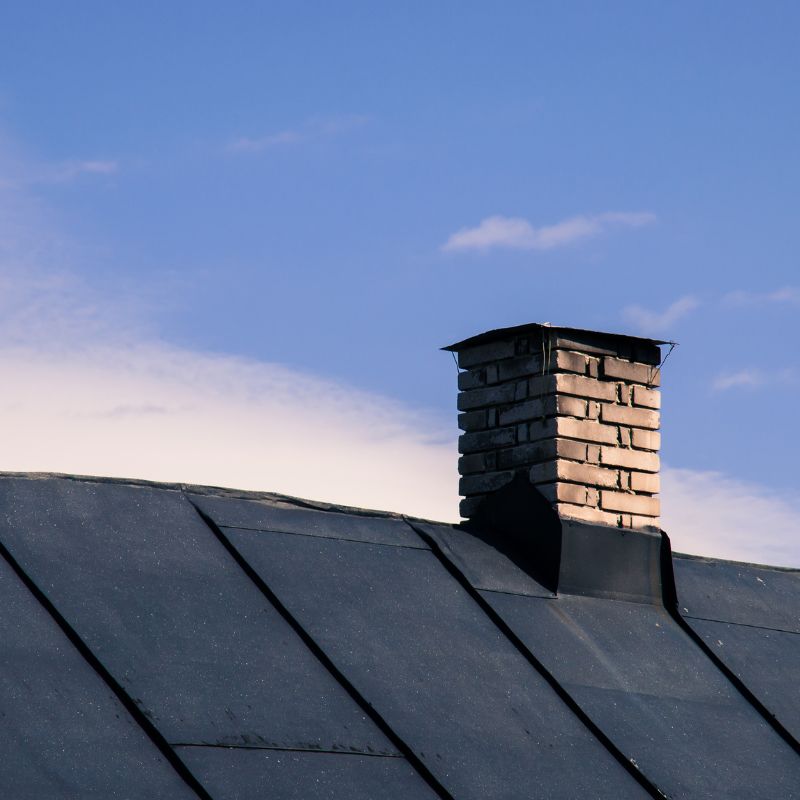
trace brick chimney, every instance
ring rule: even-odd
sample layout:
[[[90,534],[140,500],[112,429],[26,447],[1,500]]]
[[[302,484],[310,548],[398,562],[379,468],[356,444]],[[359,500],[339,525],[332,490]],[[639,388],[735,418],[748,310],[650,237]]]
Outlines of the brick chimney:
[[[457,354],[459,397],[459,468],[462,518],[473,518],[482,500],[523,472],[562,517],[618,527],[645,530],[659,530],[659,430],[661,341],[643,338],[534,324],[490,331],[444,348]]]

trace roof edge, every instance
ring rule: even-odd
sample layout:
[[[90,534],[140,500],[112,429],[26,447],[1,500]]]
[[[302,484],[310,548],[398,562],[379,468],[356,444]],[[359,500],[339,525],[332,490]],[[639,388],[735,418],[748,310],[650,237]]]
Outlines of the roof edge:
[[[43,480],[56,479],[87,483],[114,484],[135,487],[150,488],[225,498],[258,501],[275,504],[281,503],[307,509],[370,517],[413,521],[438,525],[455,526],[459,523],[417,517],[399,512],[364,508],[308,499],[272,492],[253,490],[243,490],[221,486],[177,482],[155,481],[146,479],[50,472],[0,471],[0,479],[17,478],[32,480]]]
[[[669,340],[662,340],[630,335],[579,328],[551,325],[547,323],[528,323],[522,325],[493,329],[440,348],[441,350],[453,352],[465,348],[513,335],[519,335],[547,330],[558,333],[586,336],[587,335],[606,337],[612,340],[644,343],[656,346],[675,343]]]

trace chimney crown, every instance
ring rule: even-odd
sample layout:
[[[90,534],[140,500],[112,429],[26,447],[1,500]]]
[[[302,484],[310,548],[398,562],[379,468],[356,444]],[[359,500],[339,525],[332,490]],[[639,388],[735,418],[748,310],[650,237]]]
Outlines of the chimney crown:
[[[457,354],[459,369],[459,426],[464,432],[459,439],[461,515],[471,520],[486,497],[509,483],[518,473],[524,473],[560,516],[594,523],[644,530],[658,530],[659,524],[660,368],[660,340],[537,324],[488,331],[444,348]]]

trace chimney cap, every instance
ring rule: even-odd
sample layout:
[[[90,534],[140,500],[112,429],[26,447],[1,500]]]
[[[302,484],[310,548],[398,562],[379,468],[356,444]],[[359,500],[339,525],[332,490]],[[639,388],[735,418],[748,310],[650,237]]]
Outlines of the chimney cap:
[[[672,344],[670,341],[613,333],[578,328],[557,326],[546,323],[530,323],[521,325],[495,329],[473,336],[453,344],[440,348],[445,351],[457,352],[465,348],[499,339],[543,331],[555,332],[560,334],[584,337],[589,336],[595,336],[618,342],[627,342],[654,345]]]

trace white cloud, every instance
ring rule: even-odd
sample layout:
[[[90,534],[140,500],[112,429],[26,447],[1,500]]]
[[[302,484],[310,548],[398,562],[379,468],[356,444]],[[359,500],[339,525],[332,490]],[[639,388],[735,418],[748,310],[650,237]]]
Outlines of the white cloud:
[[[660,312],[637,305],[632,305],[623,309],[623,315],[627,322],[634,326],[640,333],[650,336],[664,334],[679,320],[698,308],[701,302],[694,296],[688,295],[678,299]]]
[[[552,225],[537,228],[524,218],[493,216],[484,219],[477,227],[461,229],[450,236],[441,249],[446,252],[474,250],[485,251],[494,248],[501,248],[521,250],[547,250],[569,245],[604,232],[612,226],[638,227],[655,222],[656,216],[648,212],[607,212],[601,214],[576,216]]]
[[[720,473],[664,467],[662,475],[662,526],[668,533],[675,551],[700,555],[781,566],[800,567],[800,495],[771,491],[763,486],[738,480]]]
[[[765,380],[763,373],[754,369],[743,369],[733,372],[720,374],[714,380],[712,384],[712,388],[717,391],[722,391],[737,387],[756,387],[762,385]]]
[[[795,384],[797,380],[797,371],[792,368],[783,368],[768,372],[754,368],[746,368],[735,371],[720,373],[712,383],[712,388],[716,391],[723,391],[735,388],[754,388],[768,386],[785,386]]]
[[[739,290],[727,293],[722,299],[722,304],[731,307],[740,307],[761,306],[775,304],[800,305],[800,287],[785,286],[779,289],[765,292],[750,292]]]
[[[262,151],[275,146],[287,144],[293,144],[304,140],[306,137],[298,131],[294,130],[286,130],[256,138],[242,137],[231,142],[228,149],[234,152],[249,152],[253,153]]]
[[[45,170],[39,180],[54,182],[66,182],[85,174],[94,175],[110,175],[119,171],[119,162],[112,160],[85,160],[83,161],[67,161]]]
[[[311,119],[298,128],[284,130],[256,137],[240,137],[229,143],[226,149],[230,152],[237,153],[259,153],[272,148],[287,145],[299,144],[310,140],[334,136],[351,131],[366,124],[371,118],[367,115],[342,115],[332,117]]]
[[[0,469],[11,471],[50,471],[186,482],[277,492],[346,504],[379,508],[445,520],[457,518],[456,442],[423,414],[384,397],[277,365],[190,351],[154,341],[73,348],[66,352],[26,347],[0,348],[0,370],[7,378],[0,404],[4,443],[0,453]]]
[[[29,165],[8,172],[1,183],[10,188],[26,186],[69,183],[84,176],[108,176],[117,173],[120,168],[119,162],[115,160],[108,160],[97,159],[93,160],[70,160],[53,163],[44,163]]]

